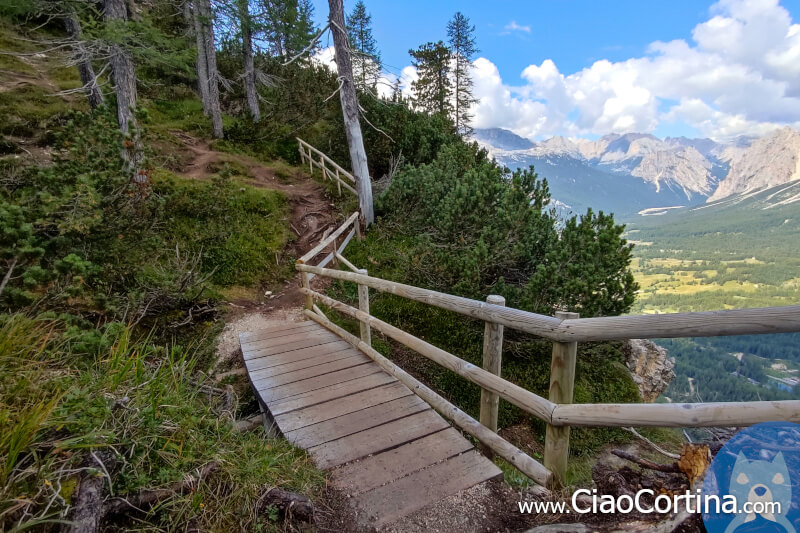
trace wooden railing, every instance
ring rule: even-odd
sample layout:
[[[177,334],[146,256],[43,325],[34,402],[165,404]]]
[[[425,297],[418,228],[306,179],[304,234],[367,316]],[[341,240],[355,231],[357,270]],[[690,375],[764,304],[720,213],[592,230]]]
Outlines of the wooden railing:
[[[706,312],[588,318],[580,319],[576,313],[561,312],[552,317],[507,307],[502,296],[491,295],[483,302],[369,276],[367,270],[358,268],[341,254],[354,235],[360,237],[359,215],[358,211],[298,260],[296,266],[302,277],[302,291],[306,296],[305,315],[350,342],[456,425],[479,440],[485,447],[508,461],[537,483],[549,487],[560,487],[565,483],[571,426],[606,426],[613,427],[658,426],[662,427],[745,426],[768,421],[800,422],[800,401],[648,404],[572,404],[578,342],[647,338],[716,336],[794,332],[800,331],[800,306]],[[458,313],[485,322],[482,369],[371,315],[369,305],[369,288]],[[481,387],[480,421],[475,420],[373,349],[370,332],[374,329]],[[550,339],[553,343],[549,396],[544,398],[500,377],[504,327]],[[497,435],[498,398],[503,399],[547,423],[543,465]],[[316,275],[358,284],[359,307],[355,308],[311,289],[310,282]],[[329,320],[314,302],[319,302],[360,322],[360,337],[354,336]],[[351,271],[325,268],[332,260]],[[316,265],[309,264],[330,248]],[[323,163],[328,159],[316,150]]]
[[[304,165],[307,161],[309,165],[309,172],[313,174],[314,165],[321,169],[323,180],[331,179],[335,181],[340,195],[343,187],[357,196],[357,191],[341,177],[347,178],[352,183],[357,182],[354,176],[323,153],[298,137],[297,138],[301,160]],[[315,154],[318,160],[313,159]]]
[[[298,260],[296,267],[302,277],[302,292],[307,296],[305,314],[360,349],[459,427],[474,436],[487,448],[507,460],[536,482],[546,486],[561,486],[565,481],[570,426],[651,426],[670,427],[745,426],[761,422],[782,420],[800,423],[800,401],[655,404],[572,404],[577,342],[620,339],[736,335],[800,331],[800,306],[710,312],[580,319],[573,313],[560,313],[552,317],[506,307],[501,297],[492,295],[482,302],[373,277],[347,260],[341,253],[358,230],[358,213],[354,213],[344,223]],[[484,356],[482,369],[371,315],[369,311],[369,288],[459,313],[485,322]],[[480,422],[475,420],[374,350],[371,345],[371,333],[373,329],[412,349],[482,388]],[[549,397],[544,398],[501,378],[500,372],[504,326],[550,339],[554,342]],[[548,423],[543,465],[497,435],[497,414],[499,397]],[[309,280],[316,275],[358,284],[359,307],[355,308],[311,289]],[[319,302],[360,322],[360,338],[350,334],[329,320],[314,302]],[[324,268],[330,261],[336,261],[351,271]],[[329,248],[330,252],[315,267],[309,263]],[[352,226],[352,230],[342,239],[342,235]]]

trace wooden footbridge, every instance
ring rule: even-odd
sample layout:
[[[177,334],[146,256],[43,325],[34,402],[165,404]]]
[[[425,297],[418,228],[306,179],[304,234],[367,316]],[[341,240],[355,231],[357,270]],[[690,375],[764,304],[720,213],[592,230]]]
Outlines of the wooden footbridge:
[[[502,474],[499,468],[475,450],[467,440],[407,387],[350,344],[317,323],[310,321],[298,323],[288,322],[241,337],[243,355],[255,391],[281,433],[294,444],[307,450],[320,468],[331,471],[333,483],[350,497],[364,525],[380,526],[440,499]]]
[[[800,332],[800,306],[581,319],[574,313],[558,313],[554,318],[505,307],[502,297],[490,295],[485,303],[369,276],[341,255],[352,238],[360,236],[359,213],[355,213],[296,262],[301,275],[307,322],[287,322],[240,336],[248,376],[268,418],[285,437],[309,452],[320,468],[330,470],[333,482],[351,496],[362,526],[379,527],[466,488],[501,475],[500,470],[461,435],[467,433],[482,443],[484,449],[501,457],[542,487],[559,487],[565,484],[570,426],[657,427],[744,426],[766,421],[800,422],[800,401],[673,404],[572,404],[577,342],[625,339],[712,336]],[[369,289],[399,296],[485,321],[483,367],[469,363],[369,314]],[[372,348],[371,337],[373,329],[481,387],[480,420],[475,420]],[[552,340],[553,346],[549,398],[541,397],[501,377],[503,330],[507,327]],[[547,423],[543,465],[497,435],[497,411],[500,397]],[[322,176],[353,192],[354,177],[313,147],[298,138],[302,160],[322,169]],[[359,297],[357,309],[312,289],[311,282],[315,275],[357,284]],[[358,321],[360,336],[354,335],[329,320],[317,303]],[[321,257],[315,267],[309,263]]]

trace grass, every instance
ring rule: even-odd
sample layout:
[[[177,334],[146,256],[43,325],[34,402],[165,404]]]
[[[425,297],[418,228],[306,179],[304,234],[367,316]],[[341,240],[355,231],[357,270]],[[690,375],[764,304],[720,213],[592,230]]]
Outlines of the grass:
[[[155,180],[158,191],[168,197],[166,209],[170,214],[166,237],[182,245],[193,253],[201,254],[204,271],[212,272],[211,281],[219,287],[269,285],[274,285],[292,274],[292,261],[284,256],[284,250],[292,235],[288,228],[289,205],[286,195],[278,191],[248,187],[220,174],[213,182],[203,182],[181,178],[163,169],[157,172]]]
[[[36,85],[26,85],[12,90],[0,92],[0,116],[6,117],[0,125],[0,134],[28,137],[35,137],[43,135],[53,122],[66,114],[69,109],[84,109],[86,105],[82,99],[80,104],[70,99],[53,95],[51,91]]]
[[[152,527],[168,529],[195,519],[201,529],[218,531],[274,529],[268,515],[255,513],[256,503],[265,487],[279,486],[313,496],[321,490],[325,480],[303,451],[292,448],[284,439],[265,439],[259,434],[236,434],[223,412],[223,396],[208,392],[200,355],[200,346],[155,345],[146,338],[137,338],[132,329],[121,327],[109,334],[108,347],[95,353],[80,352],[60,321],[33,319],[18,314],[0,316],[0,530],[21,530],[38,522],[62,520],[89,451],[108,450],[125,457],[113,478],[113,494],[123,496],[145,488],[162,487],[182,480],[187,473],[213,461],[220,465],[220,470],[187,495],[177,495],[137,518]]]

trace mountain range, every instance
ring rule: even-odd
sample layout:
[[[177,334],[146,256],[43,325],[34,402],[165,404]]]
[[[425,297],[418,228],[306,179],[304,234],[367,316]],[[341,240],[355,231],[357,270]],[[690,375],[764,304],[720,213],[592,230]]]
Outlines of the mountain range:
[[[577,213],[584,212],[588,207],[614,213],[623,219],[635,216],[660,214],[682,207],[689,208],[766,190],[800,180],[800,131],[785,127],[761,138],[740,137],[724,144],[710,139],[692,139],[684,137],[669,137],[665,139],[642,133],[610,134],[595,140],[555,137],[536,143],[502,128],[476,129],[472,137],[499,162],[512,169],[533,165],[539,176],[547,178],[553,198],[560,209]],[[782,202],[792,203],[800,199],[779,194]]]

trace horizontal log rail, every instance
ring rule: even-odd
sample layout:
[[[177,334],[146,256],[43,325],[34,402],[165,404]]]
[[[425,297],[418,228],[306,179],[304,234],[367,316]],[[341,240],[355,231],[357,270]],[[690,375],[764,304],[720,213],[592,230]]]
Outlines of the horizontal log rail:
[[[343,188],[358,196],[358,192],[348,183],[340,178],[343,175],[351,181],[349,182],[355,183],[355,177],[323,153],[301,139],[297,138],[299,144],[298,147],[303,164],[307,159],[309,166],[309,172],[313,173],[314,165],[321,169],[323,181],[330,179],[336,182],[338,192],[340,196]],[[319,155],[319,160],[314,160],[313,154]]]
[[[358,224],[359,214],[358,212],[354,212],[340,227],[335,230],[313,248],[297,260],[298,264],[302,264],[312,260],[327,247],[333,243],[353,224]]]
[[[437,411],[450,420],[457,426],[477,439],[486,446],[513,465],[527,476],[540,485],[547,487],[552,486],[553,474],[540,463],[483,425],[383,356],[368,344],[330,321],[320,313],[305,309],[304,315],[335,333],[372,359],[388,373],[400,381]]]
[[[350,172],[346,170],[337,163],[330,158],[325,154],[297,136],[296,139],[302,147],[315,153],[323,160],[327,163],[331,165],[334,169],[338,169],[342,175],[348,178],[352,183],[357,182],[355,178]]]
[[[800,401],[643,404],[573,404],[552,394],[548,400],[502,378],[498,368],[480,368],[371,315],[369,311],[369,288],[464,315],[491,325],[503,326],[554,341],[554,366],[559,361],[566,367],[567,353],[578,342],[649,338],[690,337],[800,332],[800,306],[793,306],[701,312],[586,318],[552,317],[403,284],[370,276],[343,256],[344,248],[360,229],[357,212],[296,262],[302,278],[301,292],[306,296],[306,316],[329,329],[358,348],[463,430],[474,436],[490,451],[503,457],[536,482],[549,487],[559,487],[565,484],[569,432],[550,430],[575,426],[611,427],[719,427],[746,426],[769,421],[788,421],[800,423]],[[494,394],[547,423],[549,434],[561,434],[558,446],[555,437],[545,445],[545,467],[500,437],[490,428],[475,420],[402,370],[371,347],[370,329],[376,330],[481,387],[483,394]],[[310,280],[315,275],[358,284],[359,308],[352,307],[311,289]],[[330,321],[315,302],[358,320],[361,328],[361,338],[352,335]],[[329,246],[333,248],[316,266],[307,264]],[[353,272],[324,268],[333,259]],[[562,380],[571,381],[570,372],[560,370]],[[502,332],[494,342],[502,353]],[[337,245],[337,241],[352,226],[352,230]],[[492,420],[495,413],[487,413],[486,420]],[[571,383],[559,383],[570,390]],[[499,302],[498,297],[490,297],[489,301]]]
[[[556,405],[548,400],[480,368],[424,341],[404,331],[348,305],[312,290],[300,288],[303,293],[346,315],[367,323],[372,328],[381,332],[429,359],[497,395],[540,419],[548,421],[552,420],[552,413]]]
[[[637,315],[560,320],[556,318],[470,299],[354,273],[303,265],[298,265],[298,270],[365,285],[374,289],[462,314],[469,317],[494,323],[559,342],[579,342],[649,338],[720,336],[793,332],[800,331],[800,306],[795,306],[649,315]]]

